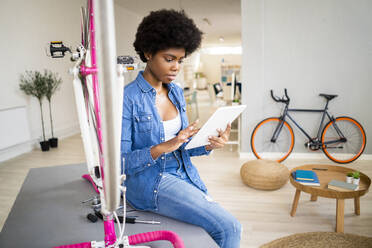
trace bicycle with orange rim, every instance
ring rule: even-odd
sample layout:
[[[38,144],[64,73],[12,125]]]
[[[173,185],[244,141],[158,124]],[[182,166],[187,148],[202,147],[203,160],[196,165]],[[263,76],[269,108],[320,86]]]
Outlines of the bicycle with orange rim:
[[[338,95],[319,94],[327,100],[324,109],[289,109],[290,98],[288,96],[287,89],[284,90],[285,95],[280,98],[274,95],[273,90],[271,90],[271,97],[277,102],[286,104],[283,111],[279,117],[270,117],[263,120],[257,124],[252,133],[251,138],[251,146],[253,154],[259,159],[269,159],[281,162],[285,160],[290,154],[294,148],[295,138],[291,125],[287,121],[288,118],[308,139],[304,146],[313,151],[322,150],[329,159],[337,163],[344,164],[352,162],[358,158],[364,151],[366,144],[366,135],[364,129],[360,123],[354,119],[346,116],[336,117],[331,116],[328,111],[328,103]],[[288,112],[308,112],[323,113],[316,138],[312,138],[291,116]],[[326,117],[330,120],[324,125]]]

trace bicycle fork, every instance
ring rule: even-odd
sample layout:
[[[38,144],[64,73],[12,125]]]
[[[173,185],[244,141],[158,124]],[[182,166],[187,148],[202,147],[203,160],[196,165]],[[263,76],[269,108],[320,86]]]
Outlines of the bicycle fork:
[[[327,145],[339,143],[346,143],[347,141],[346,137],[343,134],[339,128],[336,123],[336,119],[332,116],[330,119],[332,123],[332,126],[335,130],[339,137],[339,139],[331,140],[333,141],[322,142],[322,147],[331,148],[343,148],[342,146],[336,147],[327,147]]]
[[[276,128],[270,141],[273,143],[275,143],[279,135],[284,123],[284,116],[282,116],[278,119],[280,120],[277,126],[276,127]]]

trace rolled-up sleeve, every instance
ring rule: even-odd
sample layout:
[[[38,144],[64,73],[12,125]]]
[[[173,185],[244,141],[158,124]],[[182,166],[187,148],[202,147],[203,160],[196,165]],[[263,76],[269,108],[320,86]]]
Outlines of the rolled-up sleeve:
[[[124,96],[122,123],[121,146],[121,154],[124,159],[125,163],[122,163],[122,172],[124,171],[128,175],[132,175],[137,173],[151,166],[155,165],[156,161],[152,157],[150,151],[151,147],[146,147],[139,149],[133,150],[132,147],[133,123],[133,103],[128,97]]]
[[[208,155],[210,154],[212,150],[208,151],[205,146],[200,146],[202,147],[198,147],[187,150],[190,156],[197,156]]]

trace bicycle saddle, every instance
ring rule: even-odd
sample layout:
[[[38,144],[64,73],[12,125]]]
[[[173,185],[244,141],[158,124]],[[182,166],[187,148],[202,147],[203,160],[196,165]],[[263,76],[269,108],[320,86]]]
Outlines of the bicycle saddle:
[[[319,96],[323,96],[324,97],[328,100],[332,100],[334,98],[338,96],[339,95],[335,95],[323,94],[319,94]]]

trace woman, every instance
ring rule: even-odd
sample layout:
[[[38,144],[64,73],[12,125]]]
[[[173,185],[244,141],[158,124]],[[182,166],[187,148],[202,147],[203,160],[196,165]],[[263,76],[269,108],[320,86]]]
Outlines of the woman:
[[[149,211],[200,226],[206,230],[220,247],[228,248],[239,247],[241,231],[241,225],[234,217],[208,196],[206,188],[190,159],[191,156],[208,155],[211,150],[223,147],[229,138],[230,130],[230,125],[223,131],[219,129],[219,136],[208,138],[211,145],[185,150],[186,144],[198,130],[196,126],[197,122],[188,125],[185,102],[182,89],[172,82],[180,70],[180,65],[185,57],[193,52],[200,46],[202,33],[184,13],[173,10],[159,10],[151,13],[143,19],[137,30],[134,46],[142,61],[147,63],[145,70],[139,73],[136,79],[125,87],[124,96],[121,149],[125,162],[126,183],[127,189],[126,196],[128,201],[134,208]]]

